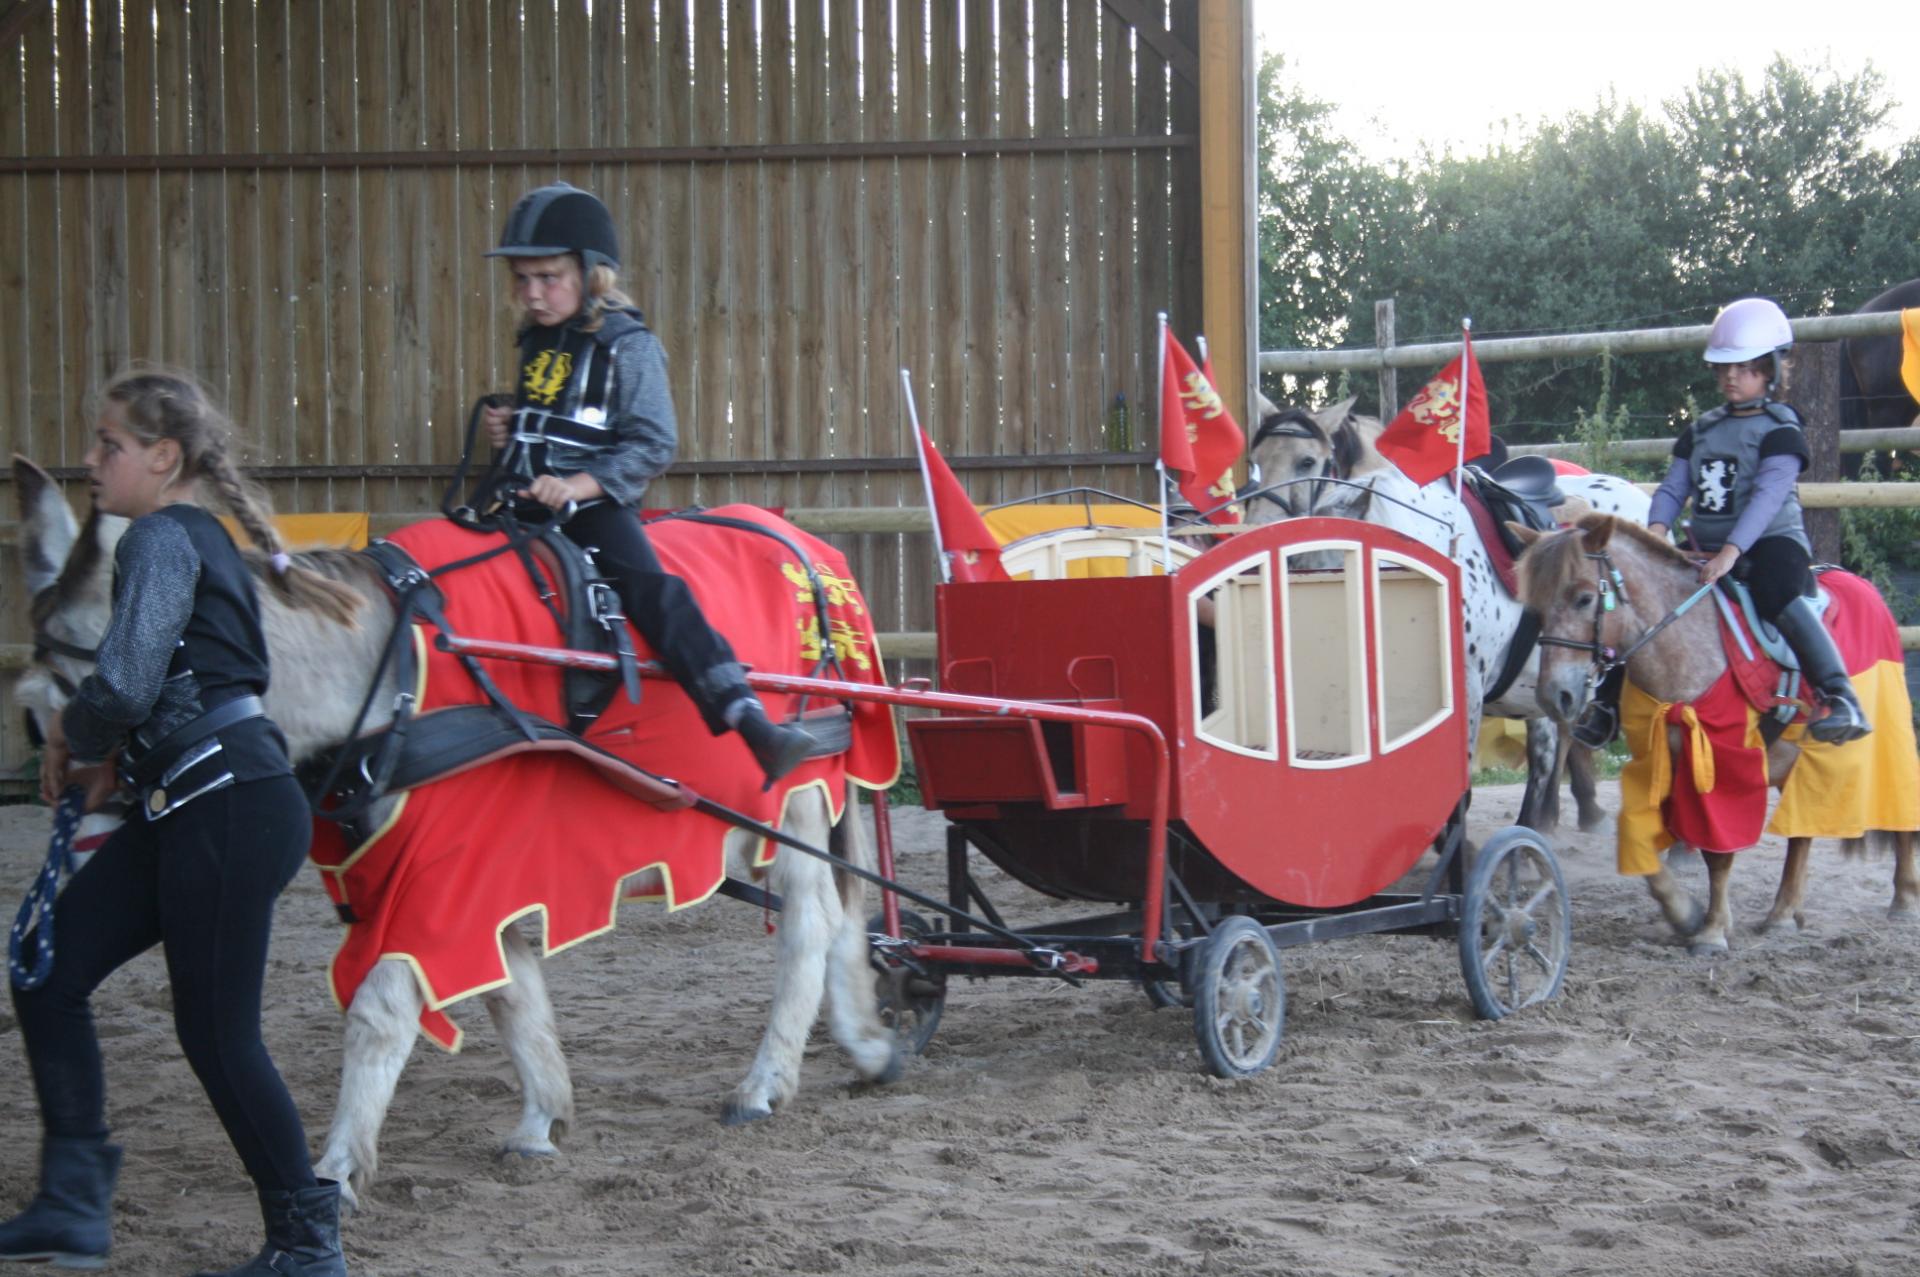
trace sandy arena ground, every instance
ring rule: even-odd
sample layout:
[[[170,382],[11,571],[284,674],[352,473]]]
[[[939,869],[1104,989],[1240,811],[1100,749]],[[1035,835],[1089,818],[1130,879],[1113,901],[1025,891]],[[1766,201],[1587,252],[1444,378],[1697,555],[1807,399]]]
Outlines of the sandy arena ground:
[[[1576,904],[1574,964],[1561,1001],[1493,1025],[1473,1020],[1452,945],[1419,938],[1363,938],[1288,953],[1289,1032],[1276,1067],[1252,1082],[1225,1084],[1202,1074],[1187,1012],[1154,1010],[1134,986],[956,983],[933,1045],[892,1088],[858,1088],[836,1047],[815,1044],[798,1100],[770,1122],[727,1130],[715,1120],[721,1098],[745,1070],[765,1009],[770,949],[758,911],[723,899],[670,918],[636,905],[619,931],[559,957],[548,971],[578,1092],[579,1121],[557,1160],[501,1161],[493,1150],[518,1111],[511,1074],[477,998],[459,1009],[469,1045],[455,1058],[422,1043],[399,1087],[368,1208],[346,1224],[351,1271],[371,1277],[460,1274],[1163,1274],[1883,1274],[1920,1272],[1920,1015],[1915,980],[1920,931],[1888,924],[1891,866],[1817,848],[1808,932],[1762,937],[1742,928],[1729,958],[1693,960],[1664,928],[1639,882],[1613,875],[1611,825],[1557,838]],[[156,952],[123,970],[97,998],[116,1136],[128,1149],[117,1200],[114,1272],[176,1275],[250,1255],[261,1235],[247,1182],[173,1041],[163,967]],[[304,874],[282,901],[270,976],[269,1041],[317,1141],[334,1100],[341,1032],[320,974],[338,936],[318,879]],[[0,1035],[11,1082],[0,1094],[0,1203],[31,1195],[39,1129],[15,1033]],[[16,900],[44,851],[45,812],[0,808],[0,896]],[[1749,927],[1769,904],[1783,848],[1773,842],[1745,855],[1734,880],[1738,916]],[[939,877],[939,826],[921,812],[897,821],[907,879],[929,885]],[[1513,818],[1517,786],[1477,794],[1476,836]],[[1051,913],[1007,889],[1013,918]]]

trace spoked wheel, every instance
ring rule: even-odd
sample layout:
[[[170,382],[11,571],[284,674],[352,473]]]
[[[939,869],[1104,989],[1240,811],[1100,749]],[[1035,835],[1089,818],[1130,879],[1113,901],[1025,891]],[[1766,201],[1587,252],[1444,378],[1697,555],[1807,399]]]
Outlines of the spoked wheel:
[[[1251,918],[1235,915],[1222,920],[1194,959],[1191,987],[1196,1035],[1205,1066],[1217,1077],[1232,1079],[1251,1077],[1267,1069],[1276,1056],[1284,1032],[1285,992],[1278,951],[1267,931]]]
[[[945,975],[937,970],[915,970],[912,966],[891,964],[877,952],[870,958],[876,973],[876,997],[880,1019],[894,1034],[903,1052],[919,1055],[934,1035],[943,1012],[946,987]],[[904,908],[900,913],[900,930],[903,938],[917,941],[932,930],[921,916]],[[884,914],[875,913],[868,921],[868,932],[878,934],[885,930]]]
[[[1467,879],[1459,932],[1460,955],[1465,981],[1476,1012],[1483,1019],[1498,1020],[1522,1008],[1552,999],[1561,989],[1570,958],[1571,902],[1556,856],[1545,839],[1530,828],[1515,826],[1500,830],[1480,848]]]

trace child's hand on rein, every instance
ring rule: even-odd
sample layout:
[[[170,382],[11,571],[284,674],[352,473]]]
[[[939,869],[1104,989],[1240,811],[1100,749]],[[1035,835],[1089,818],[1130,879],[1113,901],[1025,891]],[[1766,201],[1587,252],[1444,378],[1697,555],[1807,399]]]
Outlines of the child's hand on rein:
[[[1702,584],[1711,584],[1727,574],[1738,562],[1740,555],[1739,547],[1727,545],[1699,565],[1699,578]]]

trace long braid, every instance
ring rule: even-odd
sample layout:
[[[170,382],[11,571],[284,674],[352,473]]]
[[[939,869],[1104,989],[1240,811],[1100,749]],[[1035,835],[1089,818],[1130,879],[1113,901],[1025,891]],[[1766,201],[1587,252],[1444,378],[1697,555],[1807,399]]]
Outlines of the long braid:
[[[256,547],[269,556],[272,566],[266,577],[272,590],[291,606],[318,612],[343,625],[353,626],[362,597],[350,587],[291,561],[268,512],[267,499],[258,485],[240,474],[223,445],[204,454],[200,473],[213,484],[219,500],[238,521]]]
[[[138,367],[115,376],[101,392],[104,399],[124,405],[126,429],[148,446],[162,438],[174,439],[182,451],[177,478],[210,484],[218,501],[235,517],[254,544],[271,557],[270,588],[291,607],[315,611],[341,624],[353,627],[362,596],[345,584],[292,563],[271,520],[270,505],[263,489],[243,475],[230,456],[231,425],[197,381],[185,374],[162,368]]]

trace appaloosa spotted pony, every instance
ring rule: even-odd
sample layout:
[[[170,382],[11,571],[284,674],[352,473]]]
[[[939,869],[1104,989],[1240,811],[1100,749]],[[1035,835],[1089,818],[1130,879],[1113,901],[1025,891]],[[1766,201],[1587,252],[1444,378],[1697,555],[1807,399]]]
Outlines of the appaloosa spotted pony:
[[[1570,762],[1581,829],[1592,829],[1605,818],[1594,797],[1590,752],[1578,747],[1563,752],[1561,732],[1540,712],[1534,693],[1539,657],[1533,655],[1497,700],[1486,702],[1486,692],[1497,684],[1524,610],[1500,581],[1489,554],[1459,498],[1447,482],[1416,485],[1374,446],[1383,428],[1378,419],[1354,414],[1352,398],[1315,412],[1278,408],[1261,398],[1262,419],[1248,456],[1260,479],[1249,489],[1268,489],[1248,502],[1248,521],[1262,523],[1309,515],[1346,517],[1389,526],[1455,558],[1461,565],[1470,740],[1476,739],[1482,714],[1527,721],[1529,774],[1519,822],[1546,831],[1558,824],[1558,775],[1563,758]],[[1564,518],[1591,510],[1645,522],[1650,499],[1626,479],[1597,474],[1559,479],[1569,502],[1557,512]]]

